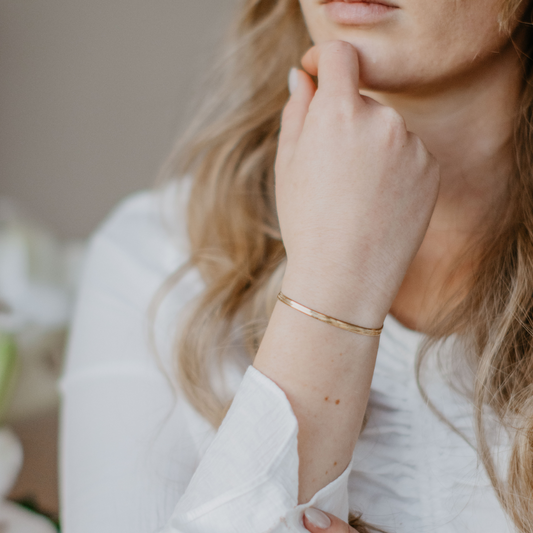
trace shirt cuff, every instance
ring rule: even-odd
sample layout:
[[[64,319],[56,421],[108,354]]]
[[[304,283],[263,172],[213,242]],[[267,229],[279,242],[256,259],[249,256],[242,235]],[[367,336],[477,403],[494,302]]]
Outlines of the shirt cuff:
[[[299,460],[297,448],[298,422],[285,393],[272,381],[251,365],[244,376],[228,412],[215,437],[201,461],[185,493],[178,503],[163,533],[210,533],[230,530],[235,533],[264,533],[306,532],[302,518],[303,512],[307,507],[314,506],[347,521],[348,517],[348,497],[347,484],[354,457],[341,475],[316,493],[308,503],[298,505],[298,472]]]

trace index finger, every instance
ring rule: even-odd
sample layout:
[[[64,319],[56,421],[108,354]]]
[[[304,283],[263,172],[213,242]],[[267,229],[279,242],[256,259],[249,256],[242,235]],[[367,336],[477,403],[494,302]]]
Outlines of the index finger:
[[[310,74],[318,77],[319,82],[318,87],[324,92],[334,95],[348,95],[360,100],[361,103],[365,103],[359,92],[359,63],[357,51],[350,43],[343,41],[330,41],[313,47],[306,52],[302,59],[302,64],[306,71]]]

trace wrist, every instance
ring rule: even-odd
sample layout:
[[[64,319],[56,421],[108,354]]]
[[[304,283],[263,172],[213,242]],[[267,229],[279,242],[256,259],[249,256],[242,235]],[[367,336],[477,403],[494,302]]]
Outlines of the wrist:
[[[285,295],[301,304],[319,312],[353,324],[368,328],[377,328],[381,327],[391,304],[380,291],[375,289],[367,280],[360,279],[352,272],[348,272],[334,267],[330,268],[290,265],[288,263],[282,283],[281,290]]]

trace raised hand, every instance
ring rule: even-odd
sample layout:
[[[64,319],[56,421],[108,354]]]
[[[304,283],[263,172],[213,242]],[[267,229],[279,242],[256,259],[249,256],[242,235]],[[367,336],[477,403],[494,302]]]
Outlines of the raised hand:
[[[407,131],[404,121],[396,111],[360,94],[357,50],[350,44],[339,40],[312,47],[304,57],[302,63],[307,72],[298,71],[297,85],[284,110],[276,166],[276,201],[282,236],[288,258],[284,287],[290,286],[293,291],[289,295],[296,299],[299,295],[295,285],[301,283],[307,287],[327,283],[327,291],[338,295],[336,308],[347,319],[360,317],[363,326],[378,328],[390,308],[407,269],[423,240],[437,198],[439,183],[439,167],[418,137]],[[309,74],[318,76],[318,90]],[[307,301],[314,302],[306,290]]]

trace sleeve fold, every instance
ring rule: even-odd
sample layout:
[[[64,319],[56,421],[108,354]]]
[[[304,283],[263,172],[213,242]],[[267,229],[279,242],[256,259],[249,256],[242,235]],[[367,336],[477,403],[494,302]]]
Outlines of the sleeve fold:
[[[291,406],[284,392],[271,380],[251,365],[246,372],[228,413],[201,461],[185,493],[178,503],[171,518],[161,533],[212,533],[230,531],[234,533],[265,533],[306,532],[301,518],[306,507],[315,506],[347,521],[348,515],[347,483],[353,460],[341,475],[315,494],[309,502],[298,505],[298,471],[299,461],[297,447],[298,423]]]

